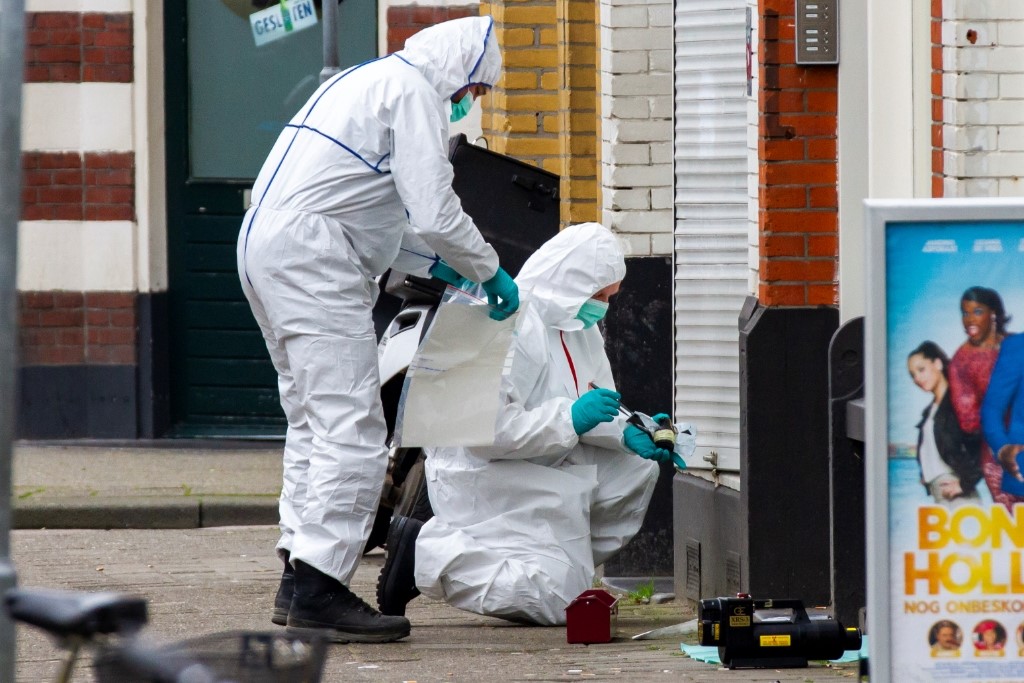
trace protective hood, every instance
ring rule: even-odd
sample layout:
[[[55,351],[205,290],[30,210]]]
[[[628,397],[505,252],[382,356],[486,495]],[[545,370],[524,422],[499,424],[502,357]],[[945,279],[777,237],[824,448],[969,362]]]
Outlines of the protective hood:
[[[583,303],[600,290],[623,279],[626,272],[623,249],[618,239],[605,227],[597,223],[584,223],[568,227],[542,245],[525,263],[516,280],[522,297],[528,300],[546,324],[565,331],[583,329],[583,323],[575,317]]]
[[[493,30],[493,19],[489,17],[467,17],[441,23],[421,30],[406,41],[405,48],[397,54],[418,69],[444,99],[449,99],[457,92],[468,85],[481,84],[493,87],[501,73],[502,59]]]

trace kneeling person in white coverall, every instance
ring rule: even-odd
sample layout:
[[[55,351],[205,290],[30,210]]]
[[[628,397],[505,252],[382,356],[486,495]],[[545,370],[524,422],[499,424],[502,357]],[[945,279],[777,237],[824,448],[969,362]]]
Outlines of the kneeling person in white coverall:
[[[470,612],[543,625],[565,624],[565,606],[593,584],[596,567],[617,553],[639,531],[660,471],[656,461],[668,461],[672,454],[655,446],[648,434],[624,422],[598,323],[626,273],[623,252],[615,235],[597,223],[573,225],[545,243],[526,263],[516,279],[523,299],[529,302],[513,345],[511,370],[502,387],[504,403],[496,423],[496,441],[492,447],[440,448],[427,451],[426,480],[434,517],[425,523],[405,517],[399,530],[393,521],[385,567],[378,583],[378,600],[383,614],[404,614],[405,605],[420,592]]]
[[[486,243],[452,189],[453,169],[447,157],[448,123],[463,116],[474,98],[486,92],[500,77],[501,59],[489,16],[450,21],[420,31],[399,52],[348,69],[323,83],[283,130],[257,178],[238,240],[238,268],[242,287],[264,337],[278,376],[281,403],[288,421],[280,511],[281,537],[277,547],[285,565],[271,620],[292,630],[323,629],[334,642],[389,642],[410,634],[406,618],[381,615],[349,590],[378,506],[387,466],[386,425],[381,405],[377,345],[371,311],[378,292],[374,278],[390,267],[418,275],[443,273],[449,280],[461,274],[484,285],[498,318],[515,312],[519,298],[512,278],[499,266],[495,250]]]

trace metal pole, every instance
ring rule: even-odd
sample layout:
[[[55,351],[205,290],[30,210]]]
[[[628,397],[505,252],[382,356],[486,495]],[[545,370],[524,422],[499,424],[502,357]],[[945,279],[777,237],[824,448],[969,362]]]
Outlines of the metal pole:
[[[17,232],[21,206],[21,103],[24,62],[25,21],[24,0],[0,0],[0,180],[0,300],[0,594],[16,585],[16,576],[10,556],[12,449],[15,420],[17,356],[17,309],[16,286],[17,258]],[[5,611],[0,608],[0,681],[13,681],[15,676],[15,632],[13,623]]]
[[[323,35],[323,54],[324,66],[320,74],[320,83],[324,82],[340,72],[337,34],[338,16],[338,0],[323,0],[322,5]]]

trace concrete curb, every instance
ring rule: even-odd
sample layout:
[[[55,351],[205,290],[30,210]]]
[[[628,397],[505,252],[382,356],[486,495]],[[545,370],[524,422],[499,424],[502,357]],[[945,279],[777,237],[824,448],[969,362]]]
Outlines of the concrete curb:
[[[189,496],[163,497],[157,496],[135,497],[72,497],[48,500],[38,499],[16,502],[12,511],[12,529],[182,529],[221,526],[274,525],[278,523],[278,497],[268,496]]]

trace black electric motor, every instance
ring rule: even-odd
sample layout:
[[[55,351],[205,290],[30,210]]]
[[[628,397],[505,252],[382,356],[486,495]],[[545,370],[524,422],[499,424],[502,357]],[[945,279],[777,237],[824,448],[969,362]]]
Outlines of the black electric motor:
[[[721,662],[729,668],[799,668],[808,666],[808,660],[838,660],[846,650],[859,650],[863,641],[860,629],[852,627],[844,628],[842,624],[832,619],[810,619],[801,600],[756,600],[745,594],[740,594],[733,598],[724,597],[700,600],[698,607],[698,637],[701,645],[717,646]]]

